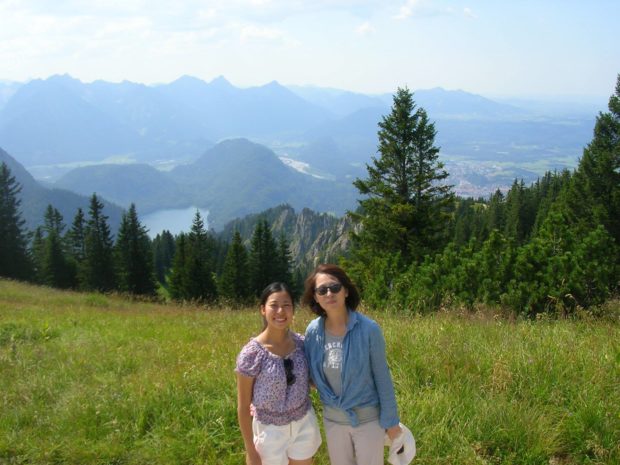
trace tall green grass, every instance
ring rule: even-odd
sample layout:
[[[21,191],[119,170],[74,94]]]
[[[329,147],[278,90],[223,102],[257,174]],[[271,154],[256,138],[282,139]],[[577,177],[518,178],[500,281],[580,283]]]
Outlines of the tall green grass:
[[[235,358],[242,345],[261,328],[257,309],[212,308],[133,302],[120,297],[58,291],[0,280],[0,464],[244,464],[243,449],[236,421]],[[417,464],[620,464],[620,329],[617,321],[512,321],[500,318],[442,314],[420,317],[408,317],[368,311],[383,326],[402,419],[413,431],[418,443]],[[297,311],[295,329],[301,333],[312,316],[306,310]],[[314,463],[329,464],[324,447]],[[318,413],[317,393],[312,394]]]

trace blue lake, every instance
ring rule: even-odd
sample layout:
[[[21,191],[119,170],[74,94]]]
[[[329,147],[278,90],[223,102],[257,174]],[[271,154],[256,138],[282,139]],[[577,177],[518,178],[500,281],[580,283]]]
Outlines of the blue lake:
[[[189,232],[197,210],[199,211],[204,223],[206,229],[208,229],[208,210],[198,208],[193,206],[182,209],[175,209],[159,210],[140,217],[140,222],[149,230],[148,235],[153,238],[164,230],[168,230],[174,235],[184,232]]]

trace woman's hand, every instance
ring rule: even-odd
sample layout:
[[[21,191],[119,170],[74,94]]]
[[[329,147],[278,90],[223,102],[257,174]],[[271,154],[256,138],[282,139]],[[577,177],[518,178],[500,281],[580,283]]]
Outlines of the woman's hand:
[[[389,439],[393,441],[395,439],[403,432],[401,427],[399,426],[401,425],[396,425],[392,427],[391,427],[386,430],[387,436],[388,434]]]
[[[262,462],[260,456],[256,451],[254,448],[253,450],[246,452],[246,465],[262,465]]]

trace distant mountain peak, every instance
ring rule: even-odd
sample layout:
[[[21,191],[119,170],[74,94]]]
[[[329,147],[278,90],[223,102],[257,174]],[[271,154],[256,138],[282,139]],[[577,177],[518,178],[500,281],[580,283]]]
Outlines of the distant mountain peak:
[[[45,81],[53,83],[70,84],[82,84],[82,82],[78,79],[73,77],[67,73],[63,74],[56,74],[51,76],[44,80]]]
[[[199,78],[193,76],[187,75],[183,75],[170,83],[169,85],[205,85],[206,83],[202,80]],[[165,85],[167,84],[162,84]]]
[[[234,87],[222,74],[214,79],[208,84],[211,86],[215,86],[221,88],[225,88]]]
[[[268,89],[273,88],[280,88],[285,89],[285,87],[280,84],[277,80],[274,80],[260,87]]]

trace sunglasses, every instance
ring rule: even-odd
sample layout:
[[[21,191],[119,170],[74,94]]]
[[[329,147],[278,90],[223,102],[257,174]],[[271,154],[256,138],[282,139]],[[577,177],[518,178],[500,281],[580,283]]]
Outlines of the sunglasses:
[[[329,285],[325,285],[315,288],[315,292],[320,296],[322,296],[326,295],[329,290],[332,294],[336,294],[340,292],[343,286],[339,283]]]
[[[293,361],[292,359],[284,358],[283,361],[286,378],[287,386],[290,386],[295,383],[296,379],[296,377],[293,371],[294,366]]]

